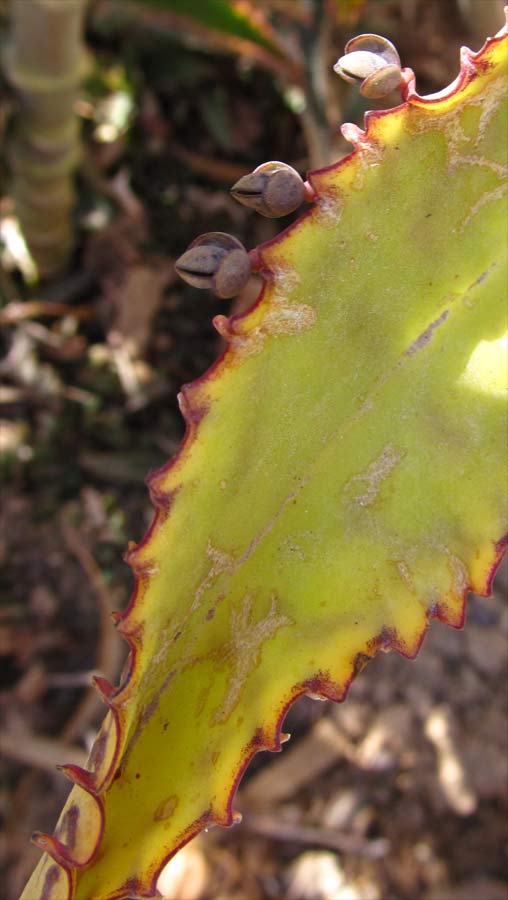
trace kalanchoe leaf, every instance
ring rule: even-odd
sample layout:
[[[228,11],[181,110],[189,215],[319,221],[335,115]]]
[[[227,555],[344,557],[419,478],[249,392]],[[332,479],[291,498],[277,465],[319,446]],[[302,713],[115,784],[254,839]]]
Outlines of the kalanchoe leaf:
[[[262,295],[247,314],[214,319],[228,346],[221,359],[201,379],[183,387],[180,397],[187,435],[174,462],[151,474],[148,483],[156,514],[147,536],[125,554],[136,578],[132,600],[115,624],[130,646],[130,656],[115,692],[101,684],[109,709],[84,770],[66,768],[74,784],[53,836],[35,837],[44,855],[23,894],[23,900],[112,900],[153,897],[165,861],[204,827],[234,823],[233,796],[249,760],[260,750],[281,750],[281,725],[291,703],[303,693],[343,701],[352,678],[374,654],[391,648],[413,658],[432,619],[462,626],[467,591],[490,595],[493,575],[506,545],[506,334],[507,257],[505,236],[507,99],[505,86],[508,45],[505,29],[476,55],[464,48],[460,76],[438,95],[423,98],[415,92],[409,69],[402,72],[404,102],[392,110],[367,113],[364,130],[350,124],[342,129],[357,149],[341,162],[310,174],[305,194],[315,205],[288,230],[248,255],[266,280]],[[214,247],[218,269],[238,246],[228,235],[205,235],[191,247]],[[201,262],[196,276],[216,278]]]
[[[359,84],[361,95],[371,98],[379,98],[387,95],[401,85],[401,67],[399,55],[393,44],[385,38],[377,35],[365,34],[352,39],[347,43],[344,56],[340,58],[334,66],[334,71],[349,83]]]
[[[247,252],[239,240],[226,233],[212,232],[202,235],[194,240],[186,251],[175,263],[175,269],[182,279],[194,287],[211,290],[216,296],[224,300],[237,295],[247,282],[251,272],[251,263]]]
[[[239,179],[231,189],[232,196],[240,203],[255,210],[266,217],[275,218],[289,214],[298,208],[305,198],[305,189],[303,180],[296,170],[287,164],[277,161],[270,161],[259,166],[251,173]]]

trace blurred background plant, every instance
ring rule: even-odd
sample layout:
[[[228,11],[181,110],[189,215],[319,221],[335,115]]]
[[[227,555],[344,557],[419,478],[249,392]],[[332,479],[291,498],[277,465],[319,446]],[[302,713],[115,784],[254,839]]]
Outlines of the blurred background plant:
[[[297,214],[275,223],[237,205],[227,193],[234,182],[268,159],[284,160],[303,174],[350,152],[337,127],[346,120],[361,124],[364,109],[394,105],[396,96],[368,102],[332,73],[348,37],[365,31],[383,34],[397,45],[403,64],[415,68],[420,93],[437,91],[455,78],[462,43],[476,49],[503,24],[502,0],[91,0],[1,0],[0,157],[0,321],[2,325],[0,408],[2,497],[0,642],[1,774],[0,810],[5,828],[1,852],[6,898],[15,898],[38,853],[27,845],[33,827],[50,828],[67,786],[52,771],[56,761],[80,761],[103,713],[87,685],[92,669],[114,680],[124,652],[110,625],[109,612],[127,601],[131,574],[120,560],[128,538],[140,539],[151,518],[143,476],[175,451],[183,431],[175,399],[179,386],[202,373],[222,349],[210,321],[225,305],[176,281],[172,262],[199,232],[231,231],[249,248],[272,237]],[[257,810],[241,830],[204,835],[172,866],[172,897],[392,897],[506,900],[506,716],[507,616],[500,604],[473,602],[466,636],[436,628],[413,667],[395,658],[375,661],[358,682],[343,709],[301,700],[291,712],[286,728],[299,740],[279,761],[255,760],[242,802]],[[233,305],[239,311],[254,302],[260,284],[254,276]]]

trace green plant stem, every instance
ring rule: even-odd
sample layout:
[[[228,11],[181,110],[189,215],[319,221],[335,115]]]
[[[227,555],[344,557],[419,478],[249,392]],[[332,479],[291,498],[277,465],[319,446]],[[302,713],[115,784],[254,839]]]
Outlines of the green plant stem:
[[[72,212],[74,204],[74,189],[73,178],[79,155],[79,137],[78,122],[74,110],[77,89],[86,69],[87,59],[82,40],[83,22],[86,0],[10,0],[10,35],[3,59],[4,71],[16,94],[18,109],[10,151],[12,178],[11,190],[25,238],[42,277],[52,276],[66,267],[75,242]]]

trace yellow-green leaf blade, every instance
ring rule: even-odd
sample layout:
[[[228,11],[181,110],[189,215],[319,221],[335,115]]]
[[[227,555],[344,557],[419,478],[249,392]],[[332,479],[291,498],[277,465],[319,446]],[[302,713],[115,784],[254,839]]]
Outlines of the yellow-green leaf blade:
[[[245,317],[229,322],[230,348],[220,363],[183,393],[190,434],[174,463],[150,479],[158,514],[148,537],[129,557],[139,580],[134,599],[121,626],[135,648],[131,672],[113,698],[104,760],[98,760],[98,793],[106,819],[99,849],[89,866],[76,870],[76,898],[107,898],[151,894],[164,859],[205,824],[232,822],[231,797],[242,768],[257,749],[278,747],[280,724],[290,701],[307,690],[342,699],[358,663],[381,647],[416,654],[430,616],[460,625],[467,589],[487,594],[506,528],[506,101],[505,92],[506,38],[497,38],[475,59],[466,55],[458,84],[436,100],[413,97],[398,110],[372,116],[352,158],[311,176],[318,198],[315,207],[281,238],[260,250],[268,282],[259,304]],[[79,804],[79,787],[68,802]]]

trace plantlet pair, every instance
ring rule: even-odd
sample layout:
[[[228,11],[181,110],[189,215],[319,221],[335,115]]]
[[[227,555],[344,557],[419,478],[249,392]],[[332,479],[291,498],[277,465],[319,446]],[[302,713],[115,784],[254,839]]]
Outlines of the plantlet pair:
[[[245,249],[237,239],[227,234],[215,232],[199,236],[177,261],[175,267],[179,275],[194,287],[211,290],[219,299],[227,299],[237,295],[247,282],[253,265]],[[360,85],[360,92],[368,98],[380,98],[399,88],[407,90],[407,85],[414,82],[414,73],[410,70],[401,70],[399,54],[391,42],[378,35],[367,34],[359,36],[349,41],[345,49],[345,55],[339,59],[333,69],[348,82]],[[305,182],[293,167],[278,161],[270,161],[259,166],[250,174],[243,177],[231,188],[231,195],[242,204],[269,218],[278,218],[294,212],[303,202],[315,200],[315,193],[309,182]]]

